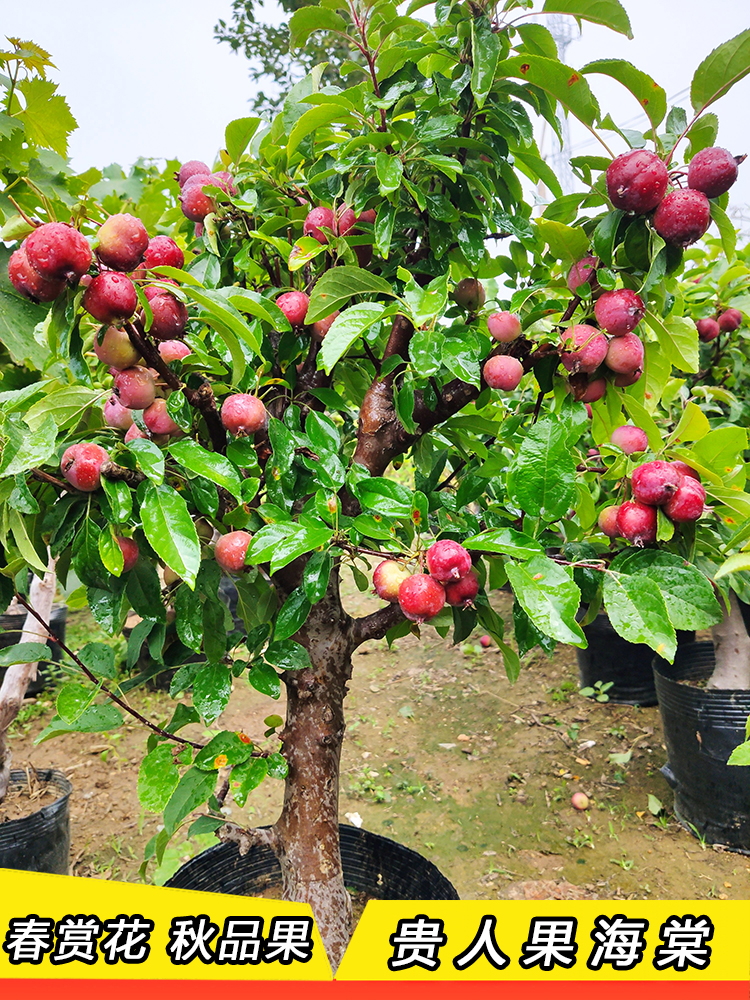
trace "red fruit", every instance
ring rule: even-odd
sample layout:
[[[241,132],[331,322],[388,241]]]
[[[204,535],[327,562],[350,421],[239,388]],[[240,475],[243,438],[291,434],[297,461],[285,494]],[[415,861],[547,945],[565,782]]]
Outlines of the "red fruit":
[[[677,490],[681,482],[682,477],[680,473],[671,462],[657,460],[638,466],[633,472],[631,478],[631,486],[634,499],[643,504],[658,506],[666,504]]]
[[[123,406],[119,401],[116,396],[112,395],[106,402],[103,409],[103,414],[105,422],[108,426],[124,430],[128,430],[133,424],[133,418],[130,410]]]
[[[140,360],[140,353],[132,344],[125,330],[117,326],[101,327],[95,336],[93,345],[94,351],[100,361],[106,365],[120,369],[124,369],[134,365]]]
[[[614,430],[611,436],[611,443],[617,446],[627,455],[645,452],[648,447],[648,439],[645,431],[638,427],[631,425],[622,425]]]
[[[233,176],[227,171],[219,171],[211,174],[210,179],[211,184],[219,188],[227,194],[234,196],[237,192],[234,182]]]
[[[336,216],[336,225],[338,234],[341,236],[347,235],[355,227],[357,219],[353,210],[343,205]]]
[[[279,296],[275,304],[280,308],[293,327],[303,325],[309,304],[309,296],[300,291],[290,291]]]
[[[214,184],[212,176],[210,173],[196,173],[189,178],[182,187],[182,192],[186,191],[190,187],[196,185],[202,188],[207,185]]]
[[[70,484],[81,491],[90,492],[97,490],[100,485],[100,473],[102,465],[110,459],[107,451],[98,445],[91,443],[80,443],[68,447],[61,458],[61,472]]]
[[[168,435],[177,433],[181,430],[173,420],[167,411],[167,400],[160,398],[155,400],[152,404],[144,410],[143,419],[149,431],[153,435]]]
[[[588,809],[590,802],[588,796],[584,793],[579,791],[574,793],[571,797],[571,804],[573,808],[579,811],[584,811]]]
[[[320,206],[311,210],[308,214],[303,225],[303,235],[308,236],[312,236],[322,244],[328,244],[328,236],[320,226],[335,232],[335,219],[333,211],[329,208]]]
[[[700,474],[685,463],[679,460],[675,460],[671,462],[672,467],[676,469],[682,476],[687,476],[697,480],[699,483],[701,480]]]
[[[447,603],[452,606],[459,607],[467,607],[471,605],[478,594],[479,588],[479,584],[477,574],[471,569],[469,573],[457,581],[445,584],[445,598]]]
[[[608,195],[614,207],[629,212],[641,214],[651,211],[659,205],[665,195],[668,183],[668,174],[666,166],[656,154],[644,149],[637,149],[622,154],[614,159],[605,172]]]
[[[461,578],[467,575],[471,569],[471,560],[470,553],[461,544],[449,539],[441,539],[431,545],[427,551],[427,566],[430,574],[433,578],[441,583],[447,583]]]
[[[135,565],[139,556],[139,548],[136,542],[132,538],[116,536],[116,540],[123,554],[123,567],[122,572],[129,572]]]
[[[207,215],[215,211],[215,205],[211,198],[203,192],[201,184],[195,184],[183,187],[180,197],[180,202],[183,215],[189,220],[201,224]]]
[[[119,272],[110,271],[101,273],[93,279],[83,295],[82,306],[99,322],[109,324],[130,318],[135,311],[138,302],[135,288],[130,278]]]
[[[159,235],[150,240],[144,255],[143,263],[146,268],[152,270],[162,266],[167,266],[182,269],[184,265],[184,253],[174,240],[167,236]]]
[[[711,147],[699,151],[691,160],[688,170],[688,184],[689,188],[701,191],[709,198],[715,198],[727,191],[736,181],[738,174],[738,164],[736,159],[728,150],[718,147]]]
[[[482,308],[486,299],[486,292],[481,282],[475,278],[464,278],[459,282],[454,290],[453,295],[454,299],[459,306],[473,312],[475,312]]]
[[[226,398],[221,408],[221,419],[224,427],[233,434],[239,436],[253,434],[265,427],[267,422],[267,411],[262,401],[256,396],[249,394],[236,394]]]
[[[160,354],[164,361],[168,363],[174,361],[183,359],[191,353],[190,347],[182,341],[178,340],[168,340],[158,343],[158,349]]]
[[[188,311],[186,305],[167,292],[155,287],[148,287],[144,290],[152,312],[152,321],[149,332],[157,339],[163,341],[172,341],[184,333],[188,320]]]
[[[375,223],[377,215],[377,209],[369,209],[364,211],[357,217],[357,221],[367,223],[371,225]]]
[[[643,343],[635,333],[629,333],[622,336],[614,338],[610,341],[606,354],[605,363],[610,370],[623,375],[629,375],[640,373],[643,369],[644,352]]]
[[[568,274],[567,283],[571,292],[575,293],[577,289],[581,284],[588,283],[593,287],[596,282],[596,272],[597,258],[589,255],[583,258],[572,266]]]
[[[99,259],[105,266],[120,271],[131,271],[138,266],[149,244],[149,239],[146,229],[141,220],[127,213],[119,213],[109,217],[98,231],[98,244],[96,252]]]
[[[589,419],[592,419],[593,415],[593,413],[592,408],[588,402],[585,403],[585,404],[587,415]]]
[[[603,292],[596,302],[595,309],[595,315],[599,326],[612,336],[619,337],[631,332],[640,322],[645,314],[645,304],[639,295],[630,289],[624,288],[616,290]]]
[[[149,370],[142,366],[133,366],[115,375],[114,384],[114,390],[121,404],[129,409],[145,409],[153,403],[156,395],[156,388],[153,376]]]
[[[491,356],[483,367],[483,377],[488,386],[494,389],[509,391],[516,390],[524,374],[523,366],[519,360],[507,355]]]
[[[319,320],[312,324],[311,328],[311,332],[314,337],[321,341],[323,340],[333,324],[336,318],[340,315],[340,311],[336,309],[336,311],[323,319]]]
[[[91,249],[85,237],[71,226],[58,222],[43,224],[32,232],[24,243],[29,263],[43,278],[54,280],[66,280],[73,284],[89,269],[92,259]]]
[[[653,226],[662,238],[668,243],[685,247],[700,239],[708,229],[711,219],[710,204],[706,195],[699,191],[688,189],[678,189],[667,195],[659,205],[653,219]]]
[[[627,541],[639,547],[656,541],[657,523],[657,512],[655,507],[636,501],[628,501],[622,504],[618,512],[616,521],[618,533]]]
[[[643,373],[640,370],[635,372],[626,374],[620,374],[615,377],[614,382],[615,386],[620,387],[626,387],[636,383],[641,377]]]
[[[410,620],[420,624],[436,616],[445,605],[445,590],[435,579],[425,574],[414,574],[402,582],[399,588],[398,602],[405,616]]]
[[[479,641],[482,648],[488,648],[491,644],[491,640],[490,636],[485,634],[481,636]]]
[[[518,316],[506,311],[491,314],[487,319],[488,330],[492,338],[497,341],[503,343],[508,343],[513,341],[522,333],[522,328],[520,320]]]
[[[378,564],[373,574],[373,585],[375,592],[381,599],[391,603],[398,603],[400,585],[411,576],[409,570],[401,563],[394,560],[386,560]]]
[[[65,279],[44,279],[29,262],[24,243],[11,255],[8,266],[9,278],[14,288],[23,296],[37,302],[47,302],[52,301],[62,293],[65,287]]]
[[[149,436],[145,433],[144,433],[134,422],[125,435],[124,442],[128,444],[137,439],[144,439],[148,440]]]
[[[619,530],[617,526],[617,520],[620,509],[620,505],[612,505],[602,509],[599,514],[598,519],[598,524],[599,528],[607,537],[614,538],[619,537]]]
[[[180,168],[177,179],[181,188],[189,178],[196,174],[203,174],[210,175],[211,170],[203,161],[191,160],[183,164]]]
[[[697,321],[696,326],[698,331],[699,339],[703,342],[707,343],[712,341],[721,334],[721,328],[717,320],[710,318],[705,318]]]
[[[251,535],[245,531],[239,530],[230,532],[219,537],[214,548],[214,553],[216,561],[222,570],[228,573],[236,573],[244,570],[246,553],[252,539]]]
[[[671,520],[677,523],[696,521],[703,514],[706,496],[705,489],[698,480],[689,476],[684,476],[677,490],[664,507],[664,511]]]
[[[605,378],[600,378],[590,381],[583,396],[581,397],[581,401],[587,404],[597,401],[605,395],[607,383]],[[589,406],[589,416],[592,416],[591,410]]]
[[[607,339],[600,331],[591,326],[582,324],[573,326],[561,335],[561,359],[564,366],[569,372],[580,372],[591,373],[595,371],[604,360],[607,353]]]
[[[732,332],[741,326],[743,319],[742,313],[737,308],[730,308],[719,315],[717,319],[717,323],[720,329],[724,332]]]

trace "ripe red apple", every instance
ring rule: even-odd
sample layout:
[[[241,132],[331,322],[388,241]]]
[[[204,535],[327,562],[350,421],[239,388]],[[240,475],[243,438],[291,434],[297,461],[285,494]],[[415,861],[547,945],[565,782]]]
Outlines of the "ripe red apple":
[[[607,384],[606,379],[602,378],[598,378],[590,381],[581,399],[587,405],[600,399],[605,395]],[[592,414],[589,406],[589,418]]]
[[[445,590],[437,581],[427,574],[414,574],[400,584],[398,596],[398,602],[405,616],[410,620],[420,624],[436,616],[445,605]]]
[[[561,360],[565,368],[570,372],[580,372],[591,373],[595,371],[604,360],[607,353],[607,339],[599,330],[589,325],[579,324],[571,327],[561,334]]]
[[[620,387],[626,387],[636,383],[641,377],[643,373],[641,369],[631,373],[629,373],[616,375],[614,382],[615,386]]]
[[[106,271],[95,277],[84,293],[81,305],[98,321],[105,324],[110,324],[120,320],[129,319],[135,311],[138,302],[135,288],[130,278],[121,272]]]
[[[624,288],[615,290],[603,292],[596,302],[595,309],[595,315],[599,326],[612,336],[619,337],[631,332],[640,322],[645,314],[645,305],[641,297],[631,289]]]
[[[51,302],[62,293],[65,287],[65,279],[51,279],[43,278],[29,262],[24,243],[9,257],[8,272],[11,283],[18,293],[36,302]]]
[[[614,538],[619,537],[619,530],[617,526],[617,519],[620,509],[620,505],[612,505],[606,507],[601,510],[598,516],[598,524],[599,528],[607,537]]]
[[[614,430],[611,436],[611,443],[617,446],[627,455],[645,452],[648,448],[648,439],[645,431],[640,428],[633,425],[622,425]]]
[[[668,243],[685,247],[693,243],[705,234],[711,221],[710,204],[706,195],[700,191],[689,189],[677,189],[664,197],[654,215],[653,226],[662,238]]]
[[[615,158],[606,170],[606,182],[608,195],[614,207],[629,212],[644,214],[656,208],[664,197],[668,183],[668,173],[664,162],[654,153],[644,149],[634,149]]]
[[[293,327],[304,325],[304,321],[309,305],[309,296],[303,292],[299,291],[290,291],[279,296],[276,303]]]
[[[593,288],[596,283],[596,274],[597,258],[590,255],[583,258],[572,266],[568,274],[567,280],[568,288],[574,295],[581,284],[588,283]]]
[[[703,318],[696,322],[699,338],[702,342],[707,343],[712,341],[718,337],[721,332],[721,327],[715,318]]]
[[[255,395],[240,393],[227,397],[221,407],[221,420],[224,427],[231,433],[237,436],[243,436],[255,433],[266,426],[268,417],[266,409],[262,401]]]
[[[639,465],[633,472],[631,478],[631,486],[634,499],[643,504],[658,506],[666,504],[678,489],[682,478],[681,474],[671,462],[658,460]]]
[[[482,648],[487,648],[491,645],[491,641],[492,641],[490,636],[485,634],[481,636],[479,641]]]
[[[103,223],[98,232],[98,244],[96,252],[99,259],[105,266],[118,271],[132,271],[139,265],[149,244],[148,234],[141,220],[127,213],[119,213],[111,216]]]
[[[149,332],[158,340],[174,340],[184,333],[188,320],[188,311],[186,305],[169,293],[156,286],[149,286],[144,289],[144,293],[149,303],[153,317]]]
[[[182,192],[185,192],[189,188],[195,186],[202,188],[209,184],[213,185],[212,175],[209,173],[197,173],[190,176],[182,186]]]
[[[698,480],[690,476],[684,476],[681,480],[677,490],[668,502],[664,506],[664,511],[669,518],[676,523],[680,523],[696,521],[703,513],[706,495],[704,487]]]
[[[491,314],[487,320],[488,330],[492,338],[497,341],[503,343],[508,343],[513,341],[519,337],[522,331],[522,326],[518,316],[506,311]]]
[[[340,311],[336,309],[336,311],[323,319],[319,320],[312,324],[311,328],[311,332],[314,338],[321,341],[323,340],[333,324],[336,318],[340,315]]]
[[[125,435],[124,440],[125,444],[128,444],[137,439],[149,439],[149,435],[145,433],[133,422]]]
[[[430,575],[441,583],[447,583],[461,578],[467,575],[471,569],[471,557],[469,552],[459,543],[449,539],[442,539],[433,543],[427,551],[427,565]]]
[[[134,567],[138,560],[139,554],[139,548],[136,542],[132,538],[120,536],[116,536],[116,540],[123,554],[123,567],[122,572],[129,572]]]
[[[219,188],[227,194],[234,196],[237,192],[233,176],[227,171],[218,171],[211,174],[210,180],[213,185]]]
[[[507,355],[491,356],[485,364],[482,372],[485,382],[492,388],[511,392],[517,388],[524,375],[523,366],[519,360]]]
[[[32,267],[44,278],[52,280],[65,280],[74,284],[89,269],[92,259],[92,253],[88,242],[84,236],[72,227],[63,223],[54,222],[42,225],[29,235],[25,242],[27,258]]]
[[[180,428],[172,419],[167,410],[167,401],[159,397],[149,406],[143,411],[143,420],[152,435],[168,435],[180,433]]]
[[[98,489],[101,481],[100,474],[102,465],[109,460],[109,455],[105,449],[94,443],[78,443],[67,448],[61,459],[61,472],[69,483],[76,488],[85,492],[92,492]]]
[[[653,543],[656,539],[657,527],[657,512],[656,507],[636,501],[627,501],[621,505],[617,515],[617,531],[627,541],[637,546]]]
[[[445,598],[447,603],[452,606],[459,607],[467,607],[471,605],[478,594],[479,588],[478,576],[473,569],[467,574],[457,581],[446,583],[445,588]]]
[[[683,476],[688,476],[695,479],[699,482],[701,481],[700,473],[690,467],[684,462],[680,460],[672,460],[671,465]]]
[[[156,395],[156,387],[154,379],[150,371],[142,366],[134,366],[116,374],[114,381],[114,390],[121,404],[129,409],[145,409],[153,403]]]
[[[717,323],[721,331],[726,332],[732,332],[741,326],[743,319],[742,313],[737,308],[730,308],[721,313],[717,319]]]
[[[112,395],[106,402],[103,409],[103,414],[105,422],[108,426],[124,430],[128,430],[133,424],[133,418],[130,410],[123,406],[119,401],[116,396]]]
[[[726,149],[719,147],[710,147],[699,151],[690,162],[688,170],[688,187],[702,192],[709,198],[715,198],[729,190],[736,180],[738,175],[738,164],[736,158]]]
[[[191,160],[183,164],[180,168],[177,179],[181,188],[189,178],[196,174],[203,174],[210,175],[211,170],[204,162],[196,160]]]
[[[182,269],[184,265],[184,253],[174,240],[168,236],[160,235],[150,239],[144,255],[143,265],[150,270],[154,270],[162,266],[167,266]]]
[[[211,198],[204,193],[200,184],[195,184],[191,186],[187,185],[183,188],[179,198],[183,215],[189,220],[198,223],[202,223],[206,216],[215,211],[215,205]]]
[[[333,211],[329,208],[319,206],[311,210],[308,214],[303,224],[303,235],[314,237],[320,244],[328,244],[328,236],[320,226],[335,232],[335,219]]]
[[[579,811],[584,811],[588,809],[590,801],[587,795],[583,792],[574,792],[571,798],[571,804],[573,808]]]
[[[375,593],[383,600],[392,603],[398,602],[399,589],[401,584],[412,575],[403,563],[393,560],[383,560],[375,569],[373,575],[373,585]]]
[[[459,306],[472,312],[476,312],[483,307],[486,297],[486,293],[482,283],[475,278],[463,278],[457,285],[453,293],[453,298]]]
[[[252,538],[247,531],[237,530],[228,533],[219,537],[214,548],[214,554],[216,561],[222,570],[228,573],[238,573],[245,569],[245,557]]]
[[[139,352],[132,344],[125,330],[115,326],[101,327],[94,339],[94,351],[100,361],[106,365],[119,369],[123,369],[136,365],[140,358]]]
[[[377,216],[377,210],[373,208],[365,210],[357,217],[357,222],[363,222],[372,225],[375,223]]]
[[[613,338],[609,343],[605,358],[605,364],[610,370],[619,374],[628,375],[639,373],[643,370],[644,351],[643,344],[636,333],[629,333]]]
[[[182,341],[178,340],[167,340],[159,343],[158,348],[160,354],[164,361],[168,363],[174,361],[183,359],[191,353],[190,347]]]
[[[357,219],[353,210],[343,204],[338,211],[335,218],[336,230],[340,236],[345,236],[355,227]]]

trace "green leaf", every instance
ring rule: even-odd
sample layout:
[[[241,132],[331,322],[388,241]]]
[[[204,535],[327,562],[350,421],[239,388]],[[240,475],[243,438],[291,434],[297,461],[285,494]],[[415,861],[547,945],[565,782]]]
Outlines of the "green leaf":
[[[138,466],[145,475],[157,486],[164,482],[165,461],[163,452],[154,442],[146,439],[140,438],[132,441],[127,444],[128,449],[136,456]]]
[[[628,61],[621,59],[599,59],[582,66],[581,72],[585,74],[595,73],[609,76],[624,85],[633,95],[655,129],[662,121],[667,109],[666,92],[647,74],[639,70]]]
[[[185,499],[167,484],[156,486],[149,482],[145,486],[141,508],[143,528],[149,543],[160,558],[181,578],[193,588],[200,563],[200,546],[194,523],[188,511]]]
[[[123,553],[116,539],[111,526],[108,526],[100,532],[98,543],[99,554],[103,565],[109,572],[118,577],[121,575],[124,564],[124,558]]]
[[[341,103],[327,103],[312,108],[304,113],[295,124],[292,130],[287,143],[287,160],[290,161],[303,139],[321,127],[330,125],[335,122],[342,125],[353,124],[356,120],[353,114],[352,106],[343,99]],[[315,12],[320,12],[317,6]]]
[[[266,758],[252,758],[236,768],[232,773],[231,785],[233,798],[239,807],[244,808],[249,792],[259,786],[267,775],[268,767]]]
[[[251,742],[243,741],[237,732],[224,731],[212,738],[208,744],[199,751],[193,762],[194,766],[198,767],[204,770],[216,770],[221,767],[241,764],[252,756],[254,748]]]
[[[225,143],[227,152],[233,163],[238,164],[241,157],[262,121],[262,118],[247,117],[234,120],[227,125],[225,131]]]
[[[314,604],[321,600],[325,594],[327,589],[333,562],[331,549],[313,552],[305,566],[303,577],[304,592],[310,604]]]
[[[247,676],[249,683],[259,692],[276,700],[280,697],[281,689],[281,684],[279,676],[274,668],[268,664],[259,660],[254,663]]]
[[[741,552],[733,555],[726,559],[715,574],[714,579],[716,580],[736,572],[744,572],[750,570],[750,552]]]
[[[210,725],[217,719],[228,703],[231,693],[231,672],[225,664],[217,663],[208,663],[200,668],[196,676],[193,686],[193,704],[207,724]]]
[[[543,555],[537,555],[523,565],[507,564],[506,570],[516,598],[536,628],[546,635],[559,641],[584,648],[587,640],[575,619],[580,604],[580,591],[572,577],[572,571],[555,563]]]
[[[224,488],[236,498],[240,499],[242,495],[242,481],[238,472],[234,465],[222,455],[214,452],[209,452],[196,441],[186,438],[169,444],[169,452],[184,468],[199,475]]]
[[[0,468],[0,475],[12,476],[26,472],[35,466],[43,465],[54,455],[57,433],[57,427],[52,416],[48,414],[33,433],[21,419],[7,419],[0,432],[4,443]]]
[[[721,620],[722,612],[710,582],[702,572],[679,556],[656,549],[628,550],[615,558],[610,567],[612,571],[625,575],[646,577],[656,584],[661,594],[670,620],[675,629],[696,630],[710,628]]]
[[[286,759],[279,753],[273,753],[266,757],[268,769],[268,776],[277,779],[283,780],[287,777],[289,768]]]
[[[69,724],[56,715],[47,727],[34,739],[34,746],[56,736],[73,732],[82,732],[87,733],[108,731],[119,727],[123,722],[122,714],[112,705],[106,704],[102,705],[91,705],[76,719],[75,723]]]
[[[336,31],[345,31],[347,21],[333,10],[317,5],[298,8],[289,20],[290,48],[299,49],[303,47],[311,35],[317,30]]]
[[[497,74],[502,77],[514,77],[523,79],[528,83],[545,91],[561,104],[565,110],[571,113],[586,125],[592,127],[599,116],[599,106],[586,81],[580,73],[558,61],[540,56],[525,53],[497,63]],[[585,0],[575,4],[587,10],[598,5]],[[605,0],[612,3],[616,0]]]
[[[78,422],[86,409],[97,401],[101,399],[101,390],[91,389],[84,385],[72,385],[55,390],[50,387],[45,393],[44,397],[32,405],[24,415],[24,420],[33,431],[37,430],[45,421],[48,415],[52,416],[56,425],[61,428]]]
[[[667,444],[676,445],[685,442],[697,441],[705,437],[710,431],[710,425],[708,419],[700,408],[693,401],[687,401],[679,421],[676,427],[667,440]]]
[[[625,9],[617,0],[546,0],[543,8],[543,12],[560,13],[567,14],[607,27],[632,39],[633,37],[629,19]]]
[[[275,303],[265,296],[250,289],[232,287],[226,290],[226,300],[239,311],[248,313],[266,322],[274,329],[280,332],[291,330],[291,325],[282,311]]]
[[[630,575],[607,573],[604,580],[603,595],[606,611],[616,632],[631,643],[645,643],[666,659],[672,662],[676,651],[676,635],[668,615],[664,599],[658,585],[648,577],[640,574]]]
[[[381,152],[376,155],[375,161],[376,175],[379,183],[380,193],[384,196],[399,189],[403,175],[403,163],[397,155],[385,152]]]
[[[471,89],[478,108],[482,107],[493,85],[495,73],[500,54],[500,38],[498,34],[493,32],[488,17],[472,18],[471,25],[472,51],[472,66]]]
[[[691,85],[691,102],[695,112],[700,113],[718,99],[726,94],[732,86],[747,75],[750,70],[750,29],[748,29],[714,49],[699,66],[694,75]]]
[[[103,478],[100,482],[109,504],[114,523],[122,524],[128,521],[132,513],[132,492],[126,483]]]
[[[88,587],[107,589],[109,585],[110,577],[102,562],[99,552],[99,538],[101,529],[90,517],[86,517],[76,535],[72,547],[72,568],[82,583]]]
[[[746,741],[735,748],[730,755],[727,761],[727,764],[745,766],[750,765],[750,741]]]
[[[311,610],[311,605],[305,593],[304,588],[300,587],[291,593],[278,613],[274,630],[274,640],[278,642],[291,637],[297,633],[306,620]]]
[[[308,325],[328,316],[344,305],[355,295],[385,295],[396,297],[390,284],[382,278],[362,268],[352,266],[334,267],[324,273],[317,282],[313,291],[305,320]]]
[[[175,625],[178,636],[183,644],[197,652],[200,652],[203,638],[203,606],[197,593],[186,586],[180,586],[177,590],[174,598],[175,618]]]
[[[514,558],[523,560],[532,558],[543,553],[543,548],[536,540],[512,528],[501,528],[499,529],[490,529],[466,539],[462,544],[469,550],[503,554]]]
[[[716,200],[710,200],[711,216],[718,228],[725,257],[730,264],[736,256],[736,250],[737,232],[731,220],[725,211],[721,208]]]
[[[534,517],[540,517],[549,522],[559,519],[573,506],[577,498],[575,461],[567,442],[567,432],[564,426],[552,416],[539,421],[529,431],[509,469],[507,484],[509,493],[515,505]]]
[[[49,354],[48,346],[35,338],[35,326],[43,322],[49,311],[45,305],[33,303],[19,294],[10,283],[8,272],[8,263],[12,249],[0,245],[0,340],[15,364],[24,364],[27,360],[32,368],[41,370],[44,366]]]
[[[115,679],[117,675],[114,649],[110,646],[100,642],[89,642],[78,651],[78,657],[87,668],[98,678]]]
[[[182,776],[164,809],[164,825],[169,835],[173,834],[183,819],[196,808],[206,802],[214,790],[216,782],[216,773],[212,771],[204,771],[195,767],[191,767]]]
[[[268,663],[282,670],[298,670],[305,669],[311,666],[311,662],[307,650],[298,643],[290,639],[270,643],[263,654]]]
[[[674,316],[668,317],[666,321],[648,309],[645,316],[645,322],[656,334],[660,347],[668,359],[682,372],[697,372],[699,368],[699,341],[696,327],[694,322],[686,317]]]
[[[67,141],[68,135],[78,126],[64,97],[55,93],[58,86],[51,81],[33,77],[20,81],[17,85],[25,99],[25,108],[17,117],[25,125],[26,137],[32,144],[51,149],[64,158],[67,154],[68,145]]]
[[[555,221],[544,218],[536,219],[536,224],[541,233],[542,237],[555,257],[559,260],[569,262],[576,262],[588,253],[589,245],[589,236],[581,227],[571,227]]]
[[[0,650],[0,667],[5,668],[16,664],[31,663],[48,660],[50,656],[50,648],[44,643],[32,642],[13,645]]]
[[[334,366],[355,342],[364,331],[369,329],[383,317],[384,309],[380,303],[366,302],[357,305],[353,305],[343,311],[336,319],[330,328],[323,341],[319,366],[325,370],[326,374],[330,374]]]
[[[173,747],[171,743],[159,745],[152,751],[144,757],[139,768],[137,790],[139,800],[144,808],[154,812],[162,812],[179,783],[179,772],[173,757]]]

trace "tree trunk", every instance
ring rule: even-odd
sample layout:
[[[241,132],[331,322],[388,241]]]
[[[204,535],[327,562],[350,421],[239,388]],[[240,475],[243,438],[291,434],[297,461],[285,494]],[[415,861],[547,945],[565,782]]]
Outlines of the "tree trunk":
[[[36,679],[38,663],[24,663],[11,666],[6,671],[0,691],[0,804],[4,799],[7,793],[10,775],[11,754],[7,746],[7,730],[18,714],[23,702],[29,682]],[[30,588],[29,603],[46,622],[50,620],[56,587],[55,560],[50,559],[47,572],[43,578],[33,577]],[[28,612],[18,642],[46,642],[48,636],[33,616]]]
[[[729,595],[730,608],[729,613],[725,612],[723,621],[711,629],[715,651],[715,667],[712,675],[707,684],[707,689],[736,690],[750,690],[750,637],[745,626],[738,600],[734,592],[730,590]]]
[[[351,935],[351,901],[344,884],[339,843],[338,813],[340,757],[345,727],[343,704],[352,670],[351,655],[355,644],[351,620],[343,609],[340,600],[338,574],[334,569],[326,596],[312,610],[297,638],[309,653],[313,667],[302,671],[288,672],[283,676],[287,692],[286,725],[281,734],[284,755],[289,766],[282,813],[274,828],[275,840],[274,848],[280,860],[283,879],[283,898],[310,904],[333,970],[338,967]]]

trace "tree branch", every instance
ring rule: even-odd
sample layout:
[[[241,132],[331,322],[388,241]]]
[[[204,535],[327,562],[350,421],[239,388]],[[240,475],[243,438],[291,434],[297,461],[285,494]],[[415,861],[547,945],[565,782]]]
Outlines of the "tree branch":
[[[261,845],[270,847],[277,854],[279,847],[279,839],[275,827],[246,829],[232,823],[226,823],[216,831],[217,838],[223,843],[237,843],[241,857],[246,855],[253,846]]]
[[[388,604],[388,605],[369,615],[353,620],[352,627],[352,633],[353,649],[371,639],[382,639],[390,629],[404,621],[405,617],[398,603]]]
[[[121,481],[134,488],[146,479],[146,476],[140,471],[127,468],[111,461],[108,461],[102,464],[100,472],[103,477],[110,481],[116,482]]]

